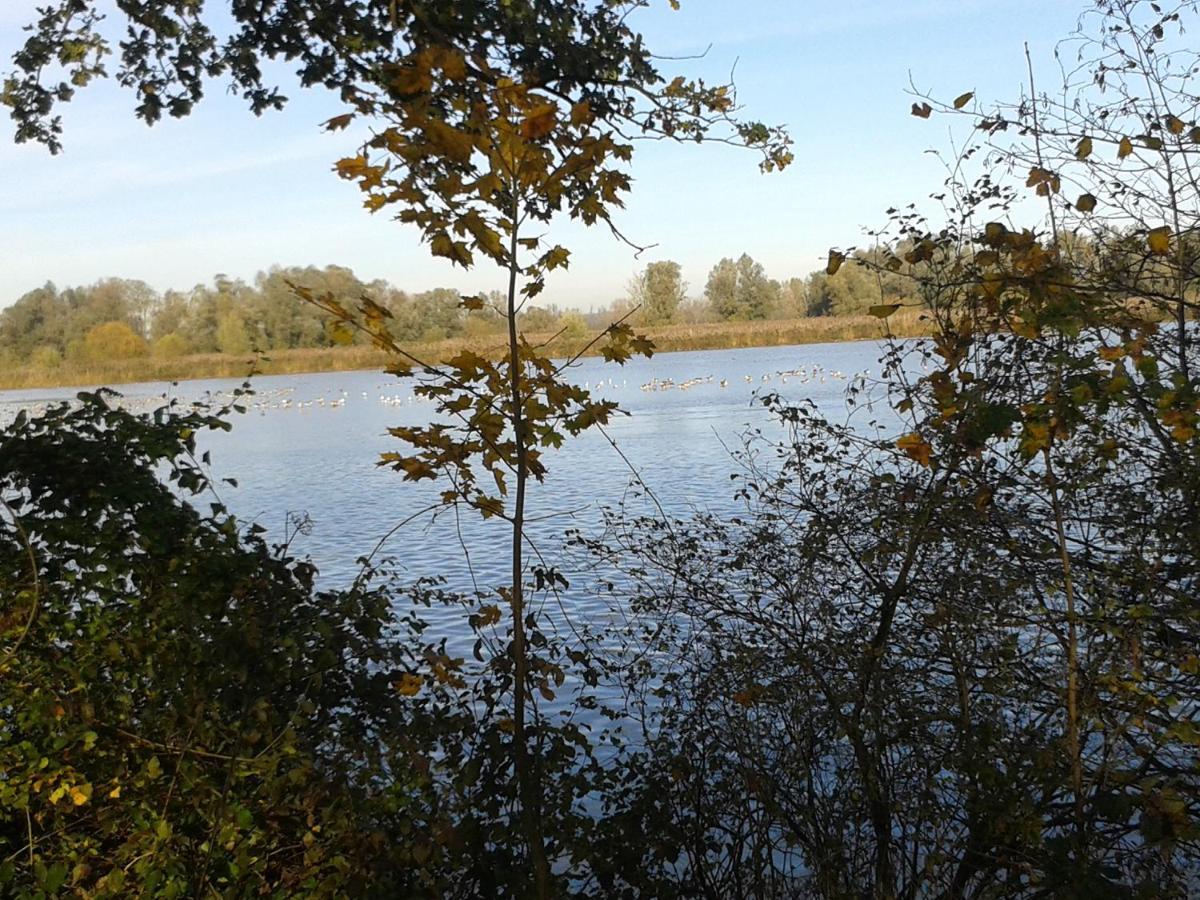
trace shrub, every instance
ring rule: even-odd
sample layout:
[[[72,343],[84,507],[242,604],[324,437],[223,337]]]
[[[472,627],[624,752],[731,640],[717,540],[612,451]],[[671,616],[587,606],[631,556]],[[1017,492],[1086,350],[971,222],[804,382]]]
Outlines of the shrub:
[[[174,331],[164,335],[154,342],[153,349],[153,355],[162,358],[177,358],[187,355],[190,349],[187,340]]]
[[[96,326],[87,332],[83,340],[81,350],[84,360],[95,362],[110,360],[122,360],[143,357],[148,353],[148,347],[145,340],[134,332],[127,323],[119,321],[109,321]]]

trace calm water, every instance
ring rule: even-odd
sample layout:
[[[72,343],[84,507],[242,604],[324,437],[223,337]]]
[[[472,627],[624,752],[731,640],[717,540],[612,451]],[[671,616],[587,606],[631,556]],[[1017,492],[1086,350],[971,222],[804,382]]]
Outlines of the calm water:
[[[662,354],[621,367],[590,358],[571,371],[574,380],[617,402],[630,415],[618,417],[607,429],[628,460],[627,464],[600,433],[588,433],[545,456],[550,475],[530,495],[531,535],[537,550],[552,560],[567,528],[595,529],[600,521],[598,504],[618,502],[630,486],[630,463],[669,512],[685,513],[690,508],[732,512],[735,464],[729,454],[749,427],[771,434],[778,428],[754,397],[773,390],[790,399],[810,398],[831,418],[846,418],[845,392],[856,375],[879,378],[881,348],[875,341],[818,345]],[[249,413],[235,418],[233,431],[204,438],[216,475],[237,478],[238,487],[221,486],[221,500],[243,520],[260,522],[277,539],[291,514],[308,514],[312,532],[296,537],[294,551],[312,557],[328,586],[346,585],[358,571],[357,558],[370,550],[391,528],[433,501],[437,488],[403,482],[398,474],[375,467],[379,453],[404,447],[385,433],[389,426],[427,421],[431,407],[411,397],[410,382],[371,372],[259,377]],[[426,515],[397,531],[382,550],[414,577],[440,573],[458,588],[505,582],[508,539],[504,524],[445,514],[431,523]],[[122,387],[129,407],[150,409],[167,390],[183,398],[232,389],[239,381],[221,380],[168,385],[147,384]],[[0,392],[0,414],[7,418],[18,408],[74,395],[76,389]],[[856,420],[888,419],[885,408],[855,412]]]

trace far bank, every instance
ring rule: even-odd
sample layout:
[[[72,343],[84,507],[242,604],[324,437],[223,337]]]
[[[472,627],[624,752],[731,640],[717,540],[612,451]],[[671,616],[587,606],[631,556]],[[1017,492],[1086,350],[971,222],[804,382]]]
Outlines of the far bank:
[[[390,355],[367,346],[350,346],[270,351],[259,354],[199,354],[168,358],[149,356],[139,358],[80,364],[67,361],[55,367],[22,366],[0,371],[0,390],[122,384],[145,382],[244,377],[253,374],[293,374],[376,369],[387,366]],[[878,339],[888,336],[915,337],[929,334],[929,327],[918,309],[905,309],[884,320],[869,316],[850,316],[655,326],[641,329],[654,340],[656,352],[715,350]],[[501,335],[472,339],[461,338],[413,345],[414,355],[430,362],[441,362],[466,349],[487,356],[500,354],[505,347]],[[554,355],[565,356],[576,352],[586,342],[543,332],[526,335],[532,343],[547,343]]]

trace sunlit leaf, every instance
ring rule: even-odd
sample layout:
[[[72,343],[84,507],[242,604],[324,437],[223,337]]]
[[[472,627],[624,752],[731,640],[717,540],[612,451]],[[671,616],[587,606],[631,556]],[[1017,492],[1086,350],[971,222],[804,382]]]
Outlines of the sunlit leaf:
[[[1151,252],[1160,255],[1166,254],[1170,251],[1171,229],[1167,226],[1161,226],[1150,231],[1147,236],[1147,242]]]

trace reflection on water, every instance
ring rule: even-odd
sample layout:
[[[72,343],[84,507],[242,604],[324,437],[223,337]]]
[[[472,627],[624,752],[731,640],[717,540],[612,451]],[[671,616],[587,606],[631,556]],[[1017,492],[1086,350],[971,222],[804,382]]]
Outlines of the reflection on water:
[[[531,548],[551,562],[567,528],[589,529],[599,524],[599,504],[617,502],[627,492],[631,464],[669,513],[683,513],[694,507],[720,512],[734,509],[730,451],[748,428],[776,429],[754,396],[771,390],[791,399],[810,398],[830,418],[846,417],[845,391],[857,376],[878,378],[882,348],[873,342],[662,354],[617,366],[588,358],[571,371],[573,379],[615,402],[629,415],[619,416],[606,430],[625,456],[615,452],[602,434],[593,431],[545,453],[550,476],[530,493]],[[371,372],[258,377],[247,414],[236,418],[232,432],[204,436],[217,476],[237,478],[238,487],[220,486],[221,500],[242,519],[258,521],[276,538],[284,533],[289,514],[304,512],[312,518],[311,532],[297,536],[293,550],[314,559],[327,586],[345,585],[359,570],[355,559],[371,550],[390,529],[433,501],[439,489],[427,482],[417,486],[374,464],[381,451],[400,449],[385,428],[428,420],[431,407],[411,396],[410,382]],[[505,583],[508,546],[503,524],[447,513],[431,523],[426,515],[396,532],[384,550],[412,576],[443,575],[455,589]],[[187,399],[209,392],[229,392],[237,380],[124,386],[125,403],[133,409],[152,409],[167,390]],[[0,415],[75,395],[76,389],[0,393]],[[853,413],[864,425],[873,417],[888,420],[887,408],[877,407]],[[588,597],[567,598],[586,618]]]

